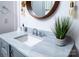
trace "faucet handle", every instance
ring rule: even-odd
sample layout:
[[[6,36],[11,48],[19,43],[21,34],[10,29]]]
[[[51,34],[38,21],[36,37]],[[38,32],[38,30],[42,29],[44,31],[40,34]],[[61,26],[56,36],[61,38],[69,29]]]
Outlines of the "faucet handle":
[[[47,36],[44,34],[46,33],[44,33],[40,31],[38,35],[41,37]]]
[[[27,26],[26,28],[25,26],[24,31],[27,32],[28,30]]]
[[[33,35],[39,36],[38,35],[38,30],[34,28],[33,31]]]
[[[38,30],[34,28],[33,31],[33,33],[31,34],[42,37],[46,36],[44,32],[40,31],[38,31]]]

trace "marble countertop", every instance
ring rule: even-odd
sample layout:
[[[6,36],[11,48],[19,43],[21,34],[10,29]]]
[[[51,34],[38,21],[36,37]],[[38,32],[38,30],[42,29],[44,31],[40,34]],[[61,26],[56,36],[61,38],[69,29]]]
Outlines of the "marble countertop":
[[[40,40],[43,39],[43,40],[34,46],[32,47],[30,47],[24,44],[23,43],[16,40],[14,38],[19,36],[29,34],[26,32],[19,31],[15,31],[13,32],[5,33],[0,35],[0,38],[6,41],[6,42],[14,47],[24,55],[30,57],[65,57],[69,56],[71,50],[72,50],[74,43],[75,42],[72,42],[67,45],[63,47],[60,47],[55,44],[55,39],[53,38],[45,37],[40,39]],[[39,38],[40,37],[36,38],[39,39]]]

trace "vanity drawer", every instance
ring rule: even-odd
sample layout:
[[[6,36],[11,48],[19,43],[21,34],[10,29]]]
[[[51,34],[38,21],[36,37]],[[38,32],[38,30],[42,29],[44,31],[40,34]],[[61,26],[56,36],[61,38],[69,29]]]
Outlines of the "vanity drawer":
[[[7,51],[3,48],[1,48],[1,57],[9,57],[9,55]]]
[[[9,44],[3,40],[1,40],[1,48],[5,48],[3,49],[8,50],[9,48]]]
[[[9,44],[3,40],[1,38],[1,56],[4,57],[9,57]]]

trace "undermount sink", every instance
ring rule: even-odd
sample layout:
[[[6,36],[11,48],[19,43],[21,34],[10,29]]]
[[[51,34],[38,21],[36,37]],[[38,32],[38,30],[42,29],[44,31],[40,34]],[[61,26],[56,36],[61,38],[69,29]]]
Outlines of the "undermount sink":
[[[23,42],[27,41],[27,36],[29,35],[23,35],[21,36],[15,37],[16,40]]]
[[[23,35],[21,36],[20,36],[13,38],[24,44],[30,47],[32,47],[36,45],[37,44],[43,40],[41,40],[39,39],[30,35]]]

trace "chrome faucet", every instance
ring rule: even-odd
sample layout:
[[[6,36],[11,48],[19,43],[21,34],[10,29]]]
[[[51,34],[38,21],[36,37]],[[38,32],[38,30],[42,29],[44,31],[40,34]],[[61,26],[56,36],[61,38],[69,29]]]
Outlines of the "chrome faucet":
[[[34,28],[33,31],[33,35],[39,36],[38,35],[38,30]]]
[[[43,31],[38,31],[38,30],[34,28],[33,31],[33,35],[39,36],[42,37],[46,36],[45,33],[41,32]]]

